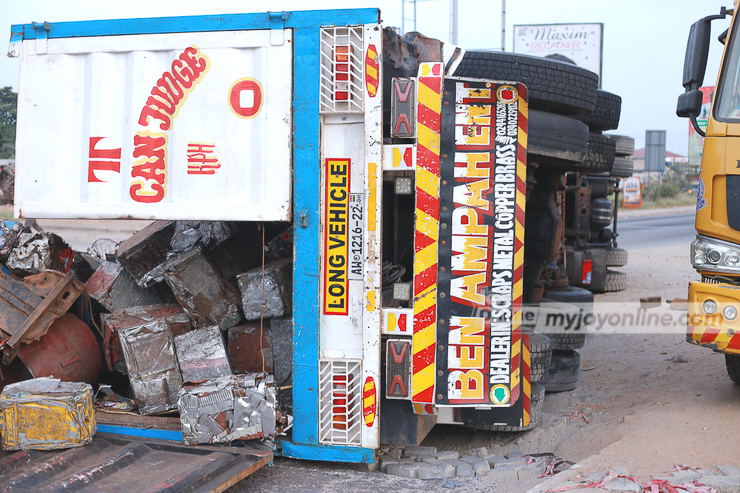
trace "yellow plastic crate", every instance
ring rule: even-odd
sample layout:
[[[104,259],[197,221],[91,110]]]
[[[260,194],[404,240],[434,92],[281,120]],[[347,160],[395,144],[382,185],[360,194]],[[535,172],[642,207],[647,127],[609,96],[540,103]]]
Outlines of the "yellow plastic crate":
[[[81,446],[91,443],[96,430],[94,415],[92,387],[84,383],[62,382],[58,379],[46,378],[38,378],[6,386],[0,395],[0,448],[7,450],[22,450],[33,449],[46,450]]]

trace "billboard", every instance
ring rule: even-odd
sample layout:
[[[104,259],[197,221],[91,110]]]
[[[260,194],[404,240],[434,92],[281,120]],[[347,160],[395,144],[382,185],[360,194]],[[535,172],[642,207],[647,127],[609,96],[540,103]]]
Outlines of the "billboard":
[[[689,120],[688,165],[698,167],[701,165],[704,138],[695,131]],[[711,103],[714,96],[715,86],[709,86],[707,87],[701,87],[700,90],[702,93],[702,105],[700,113],[697,118],[697,122],[700,128],[705,131],[707,127],[711,108]]]
[[[557,59],[563,61],[569,61],[579,66],[598,74],[601,82],[601,75],[603,39],[603,23],[583,23],[579,24],[552,24],[514,25],[514,34],[513,51],[520,54]]]

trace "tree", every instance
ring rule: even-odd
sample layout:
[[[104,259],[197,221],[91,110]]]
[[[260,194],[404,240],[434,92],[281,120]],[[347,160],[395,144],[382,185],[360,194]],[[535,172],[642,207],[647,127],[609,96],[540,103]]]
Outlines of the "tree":
[[[13,159],[15,155],[16,120],[17,108],[17,93],[13,91],[9,85],[0,89],[0,159]]]

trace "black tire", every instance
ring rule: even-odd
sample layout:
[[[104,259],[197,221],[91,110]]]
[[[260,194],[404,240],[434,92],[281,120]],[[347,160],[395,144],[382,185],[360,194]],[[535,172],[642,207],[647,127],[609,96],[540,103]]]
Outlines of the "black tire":
[[[626,178],[632,176],[633,172],[634,163],[632,158],[622,157],[615,157],[613,165],[611,170],[610,175],[614,177]]]
[[[615,157],[615,143],[609,137],[600,134],[590,133],[586,154],[583,162],[580,166],[581,171],[598,173],[611,171]]]
[[[541,423],[542,417],[542,409],[544,401],[545,389],[544,385],[535,382],[531,387],[530,423],[525,426],[497,425],[484,422],[489,415],[493,420],[497,410],[483,410],[477,411],[470,409],[471,412],[467,415],[467,420],[465,415],[469,408],[463,408],[463,420],[465,427],[473,429],[490,431],[511,432],[517,432],[530,430],[536,428]]]
[[[580,356],[578,352],[574,350],[554,350],[549,371],[542,382],[547,392],[556,392],[569,391],[575,389],[578,383],[580,364]]]
[[[549,370],[550,363],[552,352],[552,346],[550,338],[543,334],[529,334],[530,344],[530,382],[539,382]]]
[[[511,53],[484,51],[467,51],[453,75],[460,77],[468,77],[520,82],[526,85],[528,90],[530,108],[566,114],[586,114],[592,111],[596,102],[598,83],[598,75],[580,67],[554,60]]]
[[[607,136],[614,141],[615,145],[615,156],[621,157],[625,157],[632,156],[634,152],[634,148],[635,142],[633,138],[628,136],[610,134]]]
[[[607,267],[621,267],[627,264],[628,260],[628,251],[624,249],[620,248],[608,248],[606,254],[605,259],[605,263]]]
[[[569,117],[535,110],[531,110],[529,114],[528,126],[529,130],[527,152],[529,157],[542,164],[551,164],[565,166],[577,167],[585,158],[589,136],[588,127],[580,121]]]
[[[728,374],[733,382],[736,384],[740,384],[740,355],[736,354],[725,354],[725,361]]]
[[[621,111],[621,104],[622,98],[615,94],[602,90],[598,90],[593,111],[587,114],[577,117],[589,126],[590,130],[602,131],[615,129],[618,127]]]
[[[553,351],[558,350],[570,350],[582,348],[585,344],[585,339],[586,335],[585,332],[580,331],[578,332],[573,332],[554,334],[548,334],[552,342]]]
[[[594,300],[594,295],[589,290],[582,288],[573,286],[569,286],[564,290],[551,290],[547,291],[545,297],[557,301],[574,304],[583,308],[583,305],[588,304],[592,305],[590,311],[594,310],[592,307]]]
[[[625,290],[627,287],[627,281],[626,274],[621,272],[611,271],[607,271],[606,274],[604,286],[604,292],[616,292]]]
[[[550,339],[553,351],[557,350],[574,349],[582,348],[585,343],[585,326],[583,323],[583,318],[579,318],[573,325],[569,325],[566,330],[557,327],[557,332],[547,332],[546,335]],[[542,299],[542,304],[552,301],[568,303],[580,308],[583,314],[589,313],[593,313],[593,302],[594,298],[593,293],[581,288],[573,287],[567,287],[573,294],[564,294],[568,291],[548,291],[547,297]]]

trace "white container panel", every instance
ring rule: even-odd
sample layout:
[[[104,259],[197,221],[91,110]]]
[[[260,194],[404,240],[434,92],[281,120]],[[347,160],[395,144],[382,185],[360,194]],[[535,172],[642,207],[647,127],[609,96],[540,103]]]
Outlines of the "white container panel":
[[[289,220],[291,199],[291,145],[292,47],[290,31],[286,31],[284,45],[271,46],[269,31],[221,32],[50,39],[45,53],[36,54],[36,43],[23,41],[18,115],[16,213],[25,217],[46,217],[243,220]]]

